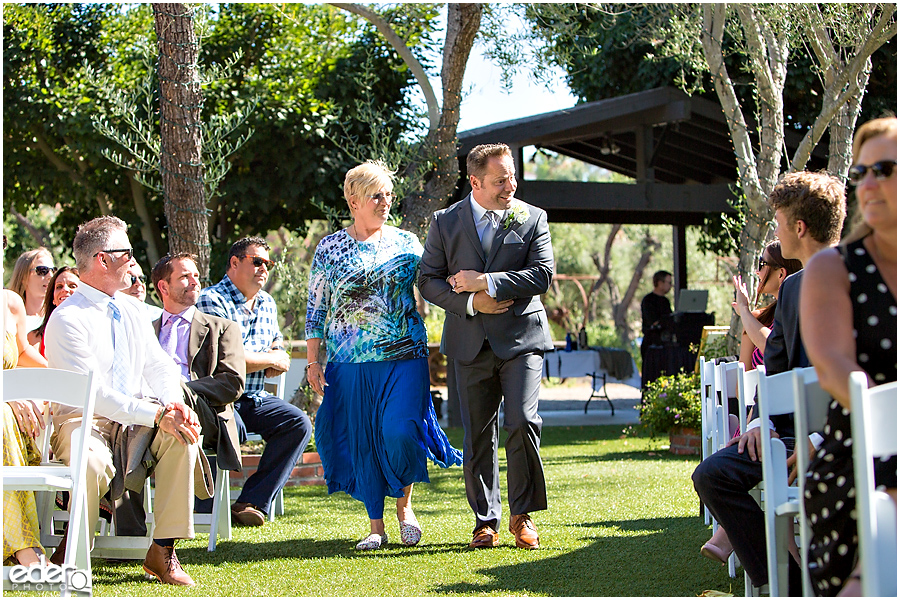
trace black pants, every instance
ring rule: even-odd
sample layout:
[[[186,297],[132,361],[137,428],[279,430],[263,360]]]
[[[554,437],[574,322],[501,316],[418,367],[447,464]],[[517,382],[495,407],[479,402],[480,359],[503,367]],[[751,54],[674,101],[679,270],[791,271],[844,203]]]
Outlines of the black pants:
[[[762,481],[762,463],[751,459],[746,449],[738,454],[737,444],[719,450],[700,463],[692,475],[695,490],[710,512],[725,530],[736,554],[754,586],[762,586],[768,582],[766,555],[766,541],[764,513],[749,491]],[[794,560],[789,560],[789,590],[791,597],[803,594],[799,567]],[[789,454],[793,451],[793,438],[783,438]]]

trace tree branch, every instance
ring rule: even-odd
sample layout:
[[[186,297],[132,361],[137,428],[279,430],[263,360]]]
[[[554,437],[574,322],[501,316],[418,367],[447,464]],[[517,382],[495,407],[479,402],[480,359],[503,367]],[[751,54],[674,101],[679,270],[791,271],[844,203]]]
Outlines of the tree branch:
[[[752,204],[761,202],[766,195],[761,188],[752,147],[746,125],[734,87],[726,68],[722,48],[722,43],[726,14],[726,6],[721,4],[703,4],[703,29],[701,33],[701,41],[719,99],[726,117],[726,121],[733,141],[741,184],[747,196],[752,208],[760,208]]]
[[[439,125],[440,108],[436,96],[422,65],[412,53],[402,38],[398,35],[387,21],[374,11],[362,5],[351,3],[327,3],[332,6],[359,16],[365,19],[375,26],[399,55],[410,69],[414,76],[425,97],[429,116],[429,131],[435,131]]]

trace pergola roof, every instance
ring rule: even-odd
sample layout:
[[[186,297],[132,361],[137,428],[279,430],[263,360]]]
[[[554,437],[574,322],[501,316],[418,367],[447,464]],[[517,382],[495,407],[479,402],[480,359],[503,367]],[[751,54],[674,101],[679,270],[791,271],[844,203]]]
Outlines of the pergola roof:
[[[699,224],[708,213],[734,212],[729,203],[737,177],[737,163],[723,111],[718,104],[701,97],[691,97],[679,89],[664,87],[614,98],[581,104],[571,108],[494,124],[459,133],[459,156],[463,174],[465,156],[477,144],[502,142],[512,146],[518,161],[519,197],[548,211],[551,220],[573,222],[651,223],[683,225]],[[522,176],[522,150],[526,145],[552,151],[634,178],[635,184],[527,181]],[[785,140],[788,152],[793,152],[802,137],[798,132],[787,131]],[[825,161],[821,151],[811,159],[809,168],[823,168]],[[469,191],[467,180],[460,192],[460,197]]]

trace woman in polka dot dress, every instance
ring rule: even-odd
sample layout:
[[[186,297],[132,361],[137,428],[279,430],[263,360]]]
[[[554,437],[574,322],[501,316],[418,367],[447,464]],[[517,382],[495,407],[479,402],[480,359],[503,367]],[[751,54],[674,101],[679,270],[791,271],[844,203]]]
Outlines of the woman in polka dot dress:
[[[805,502],[813,534],[808,560],[813,587],[818,595],[861,595],[857,564],[857,532],[848,377],[851,371],[866,371],[870,386],[897,380],[897,348],[896,287],[897,274],[896,167],[897,148],[896,117],[866,122],[857,132],[853,146],[853,165],[848,179],[855,187],[861,221],[838,248],[821,251],[807,265],[801,291],[801,332],[808,355],[817,372],[821,385],[833,398],[824,432],[825,440],[811,462]],[[876,485],[887,489],[896,502],[897,463],[895,457],[875,464]]]

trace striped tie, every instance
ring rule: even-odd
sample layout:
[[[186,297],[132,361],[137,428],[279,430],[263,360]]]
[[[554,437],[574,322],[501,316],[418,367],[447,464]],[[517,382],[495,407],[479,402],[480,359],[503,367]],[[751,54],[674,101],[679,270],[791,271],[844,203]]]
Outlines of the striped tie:
[[[112,364],[112,387],[123,394],[132,395],[129,388],[130,370],[130,357],[126,331],[120,310],[114,301],[109,301],[109,309],[112,320],[113,340],[113,346],[114,350]]]

